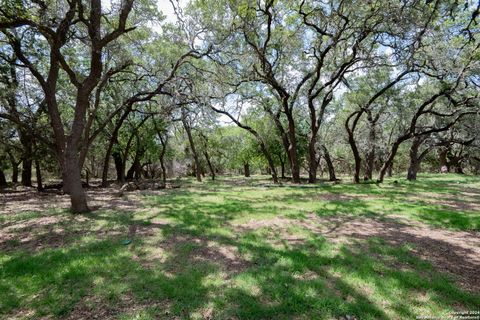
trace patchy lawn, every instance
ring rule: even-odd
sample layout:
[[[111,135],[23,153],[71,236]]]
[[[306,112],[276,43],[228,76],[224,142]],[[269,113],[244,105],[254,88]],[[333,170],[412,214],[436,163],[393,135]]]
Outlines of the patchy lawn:
[[[389,180],[384,184],[320,183],[315,186],[286,184],[276,187],[263,177],[227,177],[215,182],[196,183],[190,180],[179,181],[181,188],[118,194],[114,189],[93,189],[89,191],[90,205],[96,210],[89,215],[73,216],[67,212],[68,198],[54,193],[40,195],[33,191],[14,191],[0,195],[0,318],[17,319],[59,318],[68,319],[411,319],[420,316],[446,317],[451,311],[478,310],[480,303],[480,177],[449,175],[427,175],[414,182]]]

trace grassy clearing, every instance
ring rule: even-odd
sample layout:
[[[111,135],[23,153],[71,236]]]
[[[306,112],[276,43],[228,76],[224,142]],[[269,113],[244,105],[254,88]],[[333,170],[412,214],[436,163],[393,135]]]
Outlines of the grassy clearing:
[[[424,315],[442,316],[453,310],[475,310],[480,304],[480,294],[462,289],[452,277],[434,267],[430,261],[417,255],[415,242],[392,243],[380,237],[344,237],[333,227],[328,232],[318,232],[328,218],[355,220],[375,218],[379,221],[401,221],[413,225],[420,223],[447,230],[480,231],[480,185],[480,178],[451,175],[420,176],[419,182],[389,181],[384,184],[320,184],[316,186],[273,186],[258,176],[249,180],[236,177],[200,184],[189,180],[182,182],[182,188],[143,195],[137,211],[99,210],[87,216],[73,217],[61,210],[21,213],[1,218],[1,228],[15,228],[17,236],[5,242],[0,253],[0,317],[34,319],[42,317],[75,318],[95,314],[101,318],[138,319],[186,318],[197,319],[339,319],[348,315],[363,319],[408,319]],[[52,219],[51,223],[35,224],[36,219]],[[121,243],[126,237],[134,240],[129,246]]]

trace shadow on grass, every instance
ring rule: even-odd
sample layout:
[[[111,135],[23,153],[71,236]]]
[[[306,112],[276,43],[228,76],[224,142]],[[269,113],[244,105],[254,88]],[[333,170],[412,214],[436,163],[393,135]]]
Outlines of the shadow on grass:
[[[61,248],[45,249],[35,253],[24,250],[0,253],[0,315],[11,316],[20,310],[31,318],[50,316],[61,318],[95,315],[99,317],[133,319],[140,316],[145,319],[198,318],[280,319],[303,318],[340,318],[350,314],[362,319],[414,318],[427,312],[435,315],[456,308],[473,309],[480,304],[480,297],[457,288],[449,278],[435,271],[430,264],[411,255],[407,247],[401,246],[393,247],[374,237],[369,237],[347,244],[334,245],[329,243],[320,235],[312,234],[302,242],[293,244],[286,241],[277,243],[268,228],[240,233],[230,228],[232,220],[245,216],[271,214],[272,202],[281,203],[293,198],[291,194],[281,196],[269,195],[268,201],[256,203],[237,194],[215,199],[217,192],[211,190],[203,191],[176,190],[161,196],[146,198],[153,211],[141,216],[128,212],[99,211],[87,216],[83,226],[64,227],[65,236],[73,230],[85,230],[87,236],[96,237],[103,231],[91,228],[99,224],[106,230],[119,232],[102,236],[110,239],[93,239],[76,243],[73,238],[82,236],[77,234]],[[371,216],[375,214],[365,200],[327,200],[319,215]],[[120,241],[131,225],[137,225],[143,238],[137,236],[131,246],[121,246]],[[310,194],[301,192],[291,205],[303,201]],[[233,269],[228,266],[235,261],[240,267]],[[169,223],[157,223],[160,218],[167,218]],[[159,250],[157,255],[149,254],[149,250]],[[331,186],[336,193],[338,186]],[[161,240],[153,237],[160,234]]]

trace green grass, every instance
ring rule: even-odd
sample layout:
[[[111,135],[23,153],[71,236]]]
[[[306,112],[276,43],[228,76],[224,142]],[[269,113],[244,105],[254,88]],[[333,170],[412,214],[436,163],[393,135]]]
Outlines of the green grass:
[[[418,316],[433,315],[441,317],[454,310],[476,310],[480,304],[480,294],[462,290],[451,277],[438,271],[430,262],[414,255],[414,244],[406,243],[395,246],[378,237],[351,239],[347,241],[335,241],[304,226],[317,223],[309,220],[312,213],[321,218],[332,217],[352,219],[371,218],[388,221],[397,220],[413,224],[420,222],[436,228],[473,231],[480,231],[480,213],[470,209],[469,204],[480,202],[480,178],[452,175],[425,175],[415,182],[389,180],[384,184],[342,184],[321,183],[315,186],[271,185],[262,176],[246,180],[240,177],[223,178],[219,181],[198,183],[188,180],[182,181],[182,187],[143,196],[138,212],[101,210],[82,217],[73,217],[61,210],[22,213],[5,217],[0,222],[1,228],[18,224],[18,237],[5,244],[0,254],[0,317],[34,319],[44,317],[63,318],[85,314],[95,314],[103,318],[126,319],[293,319],[339,319],[349,314],[362,319],[413,319]],[[23,233],[20,224],[51,215],[60,220],[53,226],[35,226]],[[122,245],[131,225],[136,225],[138,229],[131,245]],[[276,220],[291,222],[281,226],[265,222]],[[457,207],[447,206],[440,201],[449,198]],[[254,228],[246,227],[253,223],[260,223]],[[39,249],[31,244],[42,243]]]

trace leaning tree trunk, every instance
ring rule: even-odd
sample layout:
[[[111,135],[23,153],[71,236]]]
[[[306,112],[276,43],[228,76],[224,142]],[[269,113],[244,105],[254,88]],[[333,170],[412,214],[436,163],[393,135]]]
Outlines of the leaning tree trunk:
[[[196,150],[195,145],[192,134],[191,133],[191,129],[189,125],[187,123],[185,111],[183,109],[182,116],[182,122],[187,135],[194,162],[196,170],[195,171],[195,175],[198,182],[202,182],[201,173],[201,168],[198,155]]]
[[[211,162],[207,149],[206,151],[205,149],[204,153],[205,159],[206,157],[207,164],[209,168],[211,175],[212,180],[215,180],[215,171],[212,163]]]
[[[377,182],[382,183],[384,180],[386,174],[389,169],[392,165],[397,152],[399,147],[401,143],[408,139],[410,136],[406,137],[405,135],[404,137],[400,138],[396,141],[394,143],[392,146],[391,150],[382,166],[380,170],[379,176],[377,180]]]
[[[335,173],[334,166],[329,153],[325,145],[322,145],[322,148],[324,156],[327,166],[329,174],[329,181],[337,181],[336,175]]]

